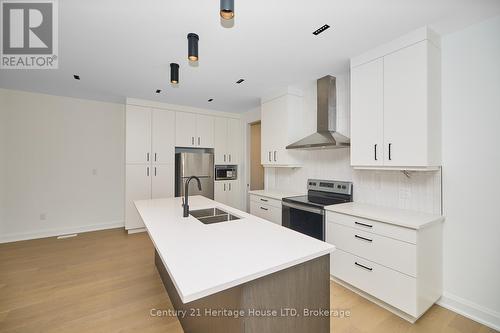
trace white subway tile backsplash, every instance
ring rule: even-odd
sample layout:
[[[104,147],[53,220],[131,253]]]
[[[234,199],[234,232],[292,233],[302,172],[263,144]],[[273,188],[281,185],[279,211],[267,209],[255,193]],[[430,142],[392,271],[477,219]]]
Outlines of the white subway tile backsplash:
[[[441,172],[410,172],[410,178],[399,171],[354,170],[350,165],[350,149],[339,149],[335,150],[318,150],[305,152],[302,168],[265,168],[265,189],[276,189],[303,193],[307,191],[307,179],[312,178],[354,181],[354,201],[390,207],[414,210],[437,214],[441,214]]]

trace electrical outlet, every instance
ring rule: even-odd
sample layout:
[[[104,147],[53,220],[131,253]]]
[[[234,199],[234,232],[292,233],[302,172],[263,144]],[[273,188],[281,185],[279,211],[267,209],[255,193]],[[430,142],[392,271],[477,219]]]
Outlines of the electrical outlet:
[[[42,213],[41,215],[40,213],[40,220],[44,221],[45,219],[46,221],[46,213]]]

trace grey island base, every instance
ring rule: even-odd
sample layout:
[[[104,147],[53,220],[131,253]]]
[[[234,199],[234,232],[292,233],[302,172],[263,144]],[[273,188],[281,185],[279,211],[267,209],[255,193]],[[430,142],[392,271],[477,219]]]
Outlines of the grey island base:
[[[178,318],[185,333],[328,333],[330,328],[329,254],[248,282],[200,299],[184,304],[181,300],[173,283],[159,255],[155,251],[155,264],[175,310],[187,314]]]

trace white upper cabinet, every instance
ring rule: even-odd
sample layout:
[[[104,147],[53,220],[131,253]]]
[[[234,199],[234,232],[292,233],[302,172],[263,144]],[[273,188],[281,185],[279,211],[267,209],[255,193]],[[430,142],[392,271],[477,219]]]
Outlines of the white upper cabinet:
[[[291,167],[300,166],[297,158],[298,152],[287,150],[286,146],[294,142],[299,138],[294,131],[298,127],[294,126],[298,118],[298,113],[301,109],[302,105],[302,97],[291,93],[286,94],[270,99],[263,101],[261,107],[261,163],[266,167]]]
[[[366,167],[396,169],[433,169],[441,165],[440,57],[439,38],[427,28],[423,28],[406,36],[351,60],[351,164],[355,167]]]
[[[175,149],[175,112],[166,110],[154,109],[152,111],[152,152],[151,159],[153,163],[162,164],[167,164],[174,165]]]
[[[136,164],[149,163],[151,159],[151,108],[128,105],[126,107],[126,163],[131,164]]]
[[[176,146],[181,147],[214,148],[214,117],[205,115],[183,112],[176,112]]]
[[[196,117],[196,126],[197,136],[196,141],[197,147],[206,148],[214,148],[214,117],[210,116],[202,115],[198,114]]]
[[[195,147],[196,139],[197,135],[196,134],[196,114],[192,113],[176,112],[176,146],[183,147]]]
[[[214,136],[215,140],[215,164],[240,164],[241,134],[241,123],[239,119],[217,117],[215,120],[215,132]]]
[[[383,127],[384,117],[383,94],[383,59],[377,59],[366,64],[351,69],[351,155],[352,163],[358,166],[363,166],[384,165],[383,147],[384,139]]]

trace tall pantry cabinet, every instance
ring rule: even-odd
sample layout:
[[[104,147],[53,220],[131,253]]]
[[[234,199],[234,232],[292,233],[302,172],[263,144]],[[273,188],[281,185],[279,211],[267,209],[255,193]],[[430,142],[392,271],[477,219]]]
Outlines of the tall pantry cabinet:
[[[174,176],[175,140],[175,112],[166,110],[132,105],[126,105],[126,152],[125,227],[128,231],[145,227],[132,201],[136,200],[174,196]]]

